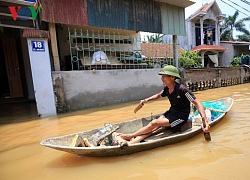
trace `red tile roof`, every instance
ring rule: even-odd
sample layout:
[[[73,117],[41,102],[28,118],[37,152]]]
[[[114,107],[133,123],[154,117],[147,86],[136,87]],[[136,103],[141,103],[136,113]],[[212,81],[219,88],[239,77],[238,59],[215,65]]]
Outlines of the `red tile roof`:
[[[207,11],[211,4],[215,2],[213,1],[214,2],[207,3],[202,7],[201,11]]]
[[[228,49],[229,48],[223,47],[225,46],[213,45],[206,45],[202,44],[204,45],[200,45],[193,48],[192,51],[201,51],[202,50],[207,51],[211,50],[220,51],[224,51]]]

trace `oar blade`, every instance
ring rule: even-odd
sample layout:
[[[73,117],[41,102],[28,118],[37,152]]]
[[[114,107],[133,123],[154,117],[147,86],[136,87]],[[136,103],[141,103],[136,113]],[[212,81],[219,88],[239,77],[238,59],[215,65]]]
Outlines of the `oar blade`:
[[[142,105],[140,104],[134,109],[134,113],[135,113],[141,109],[142,107]]]
[[[205,140],[210,141],[211,141],[211,139],[210,132],[204,132],[204,136]],[[206,127],[205,119],[203,118],[202,117],[202,122],[204,127]]]
[[[209,132],[204,132],[204,137],[206,141],[211,141],[211,137]]]

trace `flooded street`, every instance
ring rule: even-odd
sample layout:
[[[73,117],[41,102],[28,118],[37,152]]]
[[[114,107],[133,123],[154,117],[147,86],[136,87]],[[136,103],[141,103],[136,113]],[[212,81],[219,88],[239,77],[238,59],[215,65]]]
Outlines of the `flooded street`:
[[[226,87],[195,92],[195,95],[202,101],[207,101],[229,96],[234,99],[234,103],[228,114],[215,126],[211,130],[212,142],[206,142],[202,133],[186,141],[126,156],[116,157],[100,158],[79,156],[44,147],[39,144],[42,139],[74,133],[102,126],[106,122],[114,123],[150,115],[150,112],[156,113],[160,113],[166,110],[169,106],[168,100],[164,99],[146,104],[136,115],[132,112],[139,101],[98,108],[94,108],[40,119],[33,113],[24,112],[22,116],[5,118],[9,123],[4,123],[0,124],[0,180],[25,179],[45,180],[64,179],[84,179],[88,180],[97,179],[141,180],[150,179],[154,180],[177,179],[223,179],[227,180],[236,179],[242,180],[249,179],[250,173],[250,110],[249,106],[250,100],[250,83],[245,84]],[[2,122],[4,117],[0,117]]]

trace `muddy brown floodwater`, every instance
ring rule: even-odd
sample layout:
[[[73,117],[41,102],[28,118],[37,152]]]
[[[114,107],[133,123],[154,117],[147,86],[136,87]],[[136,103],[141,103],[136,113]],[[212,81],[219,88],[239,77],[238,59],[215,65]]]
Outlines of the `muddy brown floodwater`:
[[[143,180],[148,179],[152,180],[179,179],[224,179],[226,180],[237,179],[241,180],[250,178],[250,83],[245,84],[225,87],[196,92],[194,93],[201,101],[205,101],[230,96],[235,100],[234,104],[223,120],[211,129],[212,142],[205,142],[203,133],[183,142],[154,149],[130,155],[118,157],[99,158],[79,156],[44,147],[38,143],[43,139],[78,132],[102,126],[106,122],[114,123],[150,115],[150,112],[156,113],[160,113],[170,106],[166,98],[146,104],[136,115],[132,112],[138,102],[133,102],[98,108],[94,108],[40,119],[35,116],[19,116],[19,122],[15,121],[5,124],[0,124],[0,180],[26,179],[44,180],[65,179],[84,179],[89,180],[96,179]]]

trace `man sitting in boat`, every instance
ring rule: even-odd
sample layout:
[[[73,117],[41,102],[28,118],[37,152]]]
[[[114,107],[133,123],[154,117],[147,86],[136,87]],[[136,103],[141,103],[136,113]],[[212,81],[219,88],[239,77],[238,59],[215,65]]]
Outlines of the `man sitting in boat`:
[[[120,137],[125,140],[129,141],[129,144],[137,143],[141,141],[152,134],[153,132],[161,127],[171,127],[173,132],[177,132],[181,130],[182,125],[186,123],[188,119],[190,111],[190,103],[194,104],[205,122],[202,126],[204,133],[208,133],[210,128],[208,120],[207,120],[204,108],[201,103],[194,95],[185,85],[177,83],[175,80],[180,78],[180,76],[177,68],[171,65],[166,65],[160,72],[159,70],[159,75],[161,75],[161,79],[163,83],[164,87],[162,91],[152,96],[140,101],[141,106],[150,101],[158,99],[164,97],[168,97],[171,105],[170,109],[168,110],[162,115],[159,118],[152,121],[146,126],[131,134],[120,134]]]

